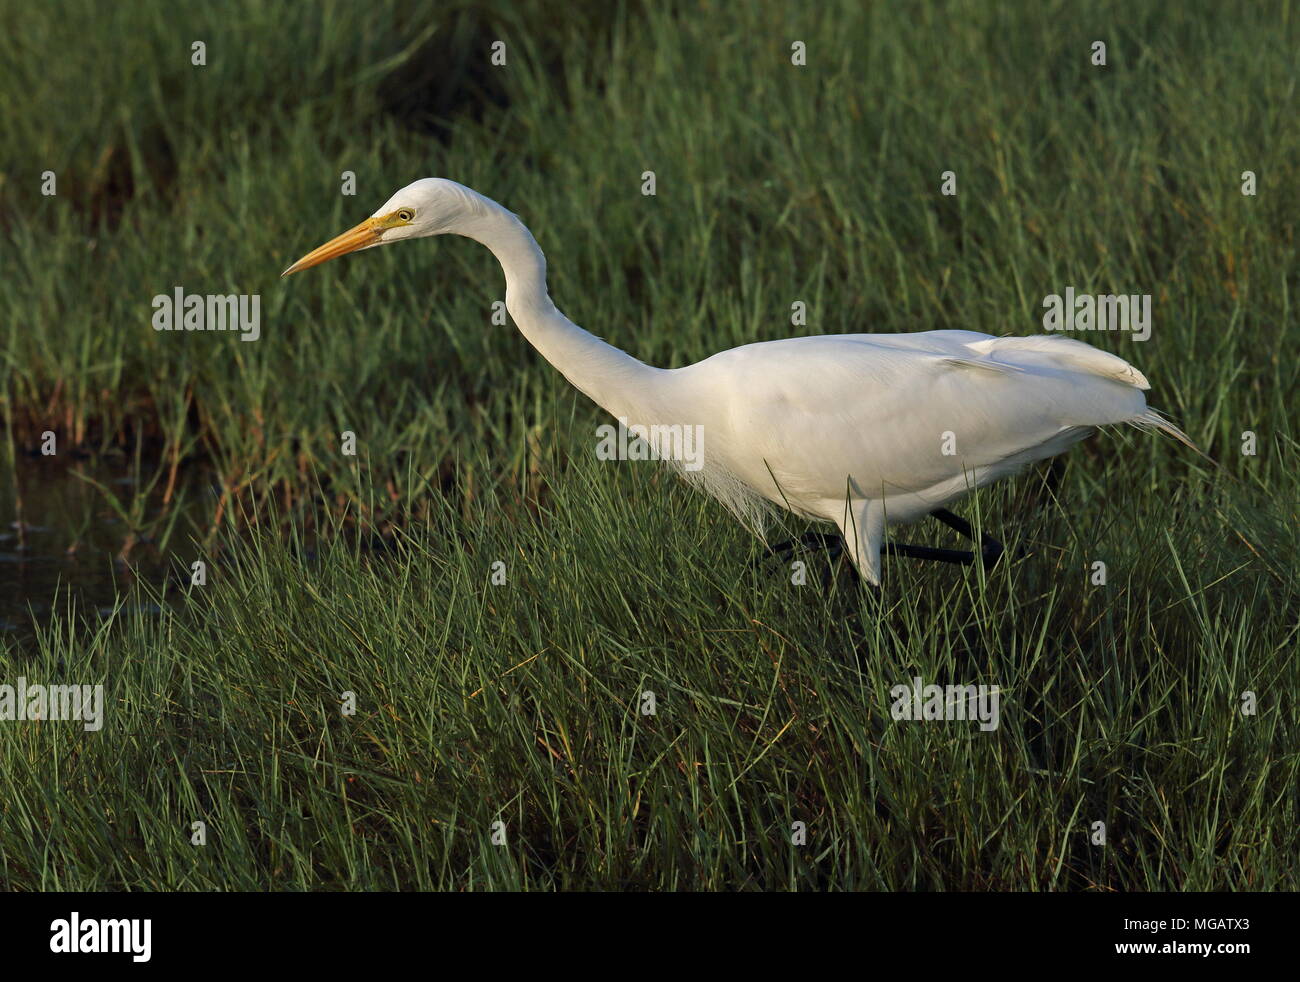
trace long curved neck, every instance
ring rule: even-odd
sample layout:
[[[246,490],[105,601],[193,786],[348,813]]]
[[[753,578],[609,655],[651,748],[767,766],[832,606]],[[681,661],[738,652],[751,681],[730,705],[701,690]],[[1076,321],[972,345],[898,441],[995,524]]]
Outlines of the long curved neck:
[[[553,303],[546,287],[546,261],[542,251],[526,226],[514,215],[491,200],[480,197],[491,207],[455,231],[479,242],[492,251],[502,267],[506,280],[506,307],[521,333],[569,382],[610,413],[643,423],[646,414],[655,414],[651,402],[662,370],[651,367],[575,325]]]

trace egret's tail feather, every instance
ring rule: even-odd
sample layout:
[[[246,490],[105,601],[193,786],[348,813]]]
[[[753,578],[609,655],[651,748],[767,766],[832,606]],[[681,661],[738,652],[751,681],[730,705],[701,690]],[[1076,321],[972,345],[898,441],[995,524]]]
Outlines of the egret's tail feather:
[[[1148,408],[1140,415],[1129,421],[1132,425],[1145,431],[1155,431],[1171,437],[1198,454],[1213,463],[1214,461],[1206,454],[1178,427],[1156,410]]]

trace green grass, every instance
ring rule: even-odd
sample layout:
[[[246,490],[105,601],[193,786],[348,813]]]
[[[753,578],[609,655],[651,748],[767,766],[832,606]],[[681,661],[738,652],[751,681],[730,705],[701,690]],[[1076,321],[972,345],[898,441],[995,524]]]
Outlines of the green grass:
[[[1215,3],[848,5],[796,14],[783,3],[640,5],[557,18],[536,4],[424,8],[411,4],[67,4],[7,14],[0,61],[14,81],[0,92],[0,400],[10,470],[48,429],[89,452],[146,445],[163,468],[210,463],[225,489],[197,534],[211,560],[208,586],[168,591],[157,617],[133,604],[92,626],[67,602],[30,646],[3,640],[3,678],[105,683],[110,711],[98,735],[67,723],[0,724],[0,884],[10,889],[644,888],[649,889],[1296,889],[1298,771],[1296,363],[1297,14],[1286,4],[1227,9]],[[1038,334],[1043,296],[1065,290],[1153,294],[1153,338],[1085,337],[1133,361],[1153,382],[1151,398],[1222,464],[1216,471],[1170,440],[1108,433],[1071,453],[1053,490],[1032,474],[985,491],[962,509],[1027,556],[988,573],[890,561],[884,593],[863,592],[845,575],[795,588],[782,567],[749,568],[759,548],[720,508],[651,464],[601,464],[592,453],[602,415],[489,312],[504,283],[487,250],[459,239],[377,250],[280,282],[286,264],[371,212],[398,187],[429,174],[463,181],[522,215],[548,254],[554,299],[574,320],[654,365],[683,365],[735,344],[806,333],[966,328],[997,334]],[[888,688],[912,677],[1003,686],[1001,729],[890,721]],[[262,339],[154,333],[149,300],[174,288],[262,295]],[[118,501],[133,534],[173,520]],[[508,42],[507,68],[481,66],[496,38]],[[191,40],[207,40],[208,66],[189,66]],[[358,434],[359,457],[339,454],[340,431]],[[45,169],[59,173],[58,197],[38,194]],[[792,301],[808,302],[808,326],[790,327]],[[357,197],[338,195],[341,171],[357,173]],[[808,67],[788,63],[794,39],[808,43]],[[956,171],[959,195],[938,195],[942,171]],[[1096,39],[1108,42],[1108,67],[1088,64]],[[657,172],[658,196],[639,194],[641,171]],[[1259,174],[1259,196],[1240,195],[1246,169]],[[194,820],[209,824],[207,846],[189,844]],[[789,845],[794,821],[807,822],[807,846]],[[1095,560],[1107,562],[1107,586],[1088,582]],[[1259,454],[1240,453],[1245,430],[1258,433]],[[1105,847],[1088,842],[1094,821],[1107,823]],[[1258,695],[1258,715],[1240,713],[1243,691]],[[659,713],[637,711],[648,689]]]

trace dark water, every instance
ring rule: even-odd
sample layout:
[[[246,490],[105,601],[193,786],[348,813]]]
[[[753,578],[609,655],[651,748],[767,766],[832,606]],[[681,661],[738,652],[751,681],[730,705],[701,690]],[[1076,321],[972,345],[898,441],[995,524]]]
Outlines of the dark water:
[[[160,587],[170,577],[178,582],[199,552],[194,540],[201,537],[214,512],[216,497],[206,474],[194,468],[179,470],[170,503],[164,506],[165,471],[156,483],[152,480],[162,465],[121,456],[69,461],[64,457],[21,456],[12,467],[0,467],[0,637],[27,647],[33,643],[38,626],[71,604],[88,621],[105,615],[141,579]],[[129,602],[147,611],[158,612],[154,604],[133,598]]]

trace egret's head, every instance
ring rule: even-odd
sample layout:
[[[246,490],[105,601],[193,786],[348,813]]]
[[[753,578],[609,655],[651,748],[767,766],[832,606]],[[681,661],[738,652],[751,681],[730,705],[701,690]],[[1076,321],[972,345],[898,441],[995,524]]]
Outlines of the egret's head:
[[[452,181],[438,178],[427,178],[415,182],[399,190],[369,218],[304,256],[283,272],[283,277],[345,254],[408,239],[460,231],[485,212],[487,201],[471,189]]]

